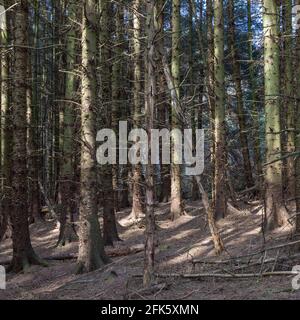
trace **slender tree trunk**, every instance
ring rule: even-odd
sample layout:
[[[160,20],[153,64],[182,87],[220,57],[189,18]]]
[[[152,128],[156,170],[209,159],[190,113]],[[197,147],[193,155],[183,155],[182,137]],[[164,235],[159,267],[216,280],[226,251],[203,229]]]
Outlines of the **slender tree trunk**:
[[[299,135],[300,129],[300,91],[297,89],[300,88],[300,76],[299,78],[300,70],[300,29],[298,29],[296,35],[296,40],[295,61],[296,65],[295,66],[295,74],[298,75],[295,80],[295,89],[296,111],[296,133],[297,131],[296,138],[296,151],[300,153],[300,133]],[[296,211],[298,214],[296,217],[296,234],[300,235],[300,214],[299,216],[300,208],[300,157],[299,154],[296,158],[295,169],[296,179],[295,184],[296,206]],[[296,0],[296,4],[300,6],[300,0]]]
[[[212,176],[212,206],[214,211],[215,201],[215,186],[214,182],[215,172],[215,122],[214,124],[215,118],[215,105],[214,82],[214,38],[213,15],[213,5],[212,0],[206,0],[207,14],[206,13],[207,19],[207,64],[207,84],[206,82],[207,89],[208,101],[210,116],[211,143],[210,149],[211,151],[211,164],[212,170],[211,174]]]
[[[181,165],[177,164],[180,150],[176,150],[175,146],[181,142],[180,137],[176,134],[174,134],[174,138],[172,144],[172,153],[171,176],[171,217],[173,221],[177,219],[184,214],[184,211],[182,199],[182,192],[181,169]],[[180,23],[181,25],[180,16],[180,0],[173,0],[172,3],[172,67],[171,65],[173,80],[174,78],[174,84],[177,92],[177,96],[180,97],[180,42],[181,30]],[[172,129],[181,129],[180,122],[174,108],[172,108]]]
[[[253,115],[254,123],[254,155],[256,170],[256,175],[258,178],[259,189],[262,187],[261,179],[262,173],[261,152],[260,131],[260,110],[258,100],[257,91],[257,87],[255,75],[255,65],[253,59],[254,59],[253,54],[253,36],[252,27],[253,29],[252,22],[252,9],[251,0],[247,0],[248,24],[248,54],[250,62],[249,71],[249,78],[251,94],[251,110]]]
[[[166,91],[167,87],[165,80],[164,73],[159,60],[158,63],[158,85],[157,89],[158,91],[157,95],[158,115],[157,114],[158,121],[158,125],[155,127],[161,130],[166,128],[170,130],[170,113]],[[171,199],[171,177],[170,172],[171,168],[170,164],[164,164],[160,156],[160,183],[161,187],[160,190],[159,201],[163,203],[168,203]],[[159,16],[157,18],[158,35],[157,36],[157,46],[165,46],[164,28],[165,12],[164,8],[165,2],[164,0],[159,0],[157,3],[157,11]],[[162,146],[160,143],[160,155],[162,151]]]
[[[223,4],[223,0],[215,0],[214,5],[214,65],[215,87],[215,218],[218,220],[224,218],[226,215],[227,202],[226,197],[226,162],[225,139],[225,81],[224,58],[224,25]]]
[[[157,8],[152,0],[147,0],[147,17],[146,28],[147,42],[145,68],[146,72],[145,93],[145,99],[146,125],[148,137],[148,141],[150,148],[148,158],[149,162],[146,168],[145,185],[146,183],[146,219],[145,242],[144,276],[143,281],[145,287],[151,286],[154,278],[155,233],[154,195],[154,168],[151,162],[151,142],[152,130],[154,127],[154,116],[156,101],[156,91],[157,93],[156,84],[156,75],[155,54],[156,50],[155,39],[157,23],[156,19],[157,15]]]
[[[8,78],[9,70],[9,58],[7,50],[8,40],[8,13],[3,15],[1,22],[1,46],[3,46],[1,50],[1,119],[1,156],[0,160],[1,170],[1,183],[0,188],[1,192],[0,207],[0,241],[1,241],[7,229],[8,221],[8,213],[10,210],[10,190],[11,178],[10,157],[12,144],[11,127],[11,112],[9,100],[9,82]],[[8,3],[4,1],[2,4],[3,6],[3,12],[7,7]]]
[[[263,6],[264,6],[263,22],[264,28],[264,46],[265,50],[264,54],[265,92],[265,117],[266,121],[265,125],[266,135],[266,157],[265,186],[266,190],[265,199],[266,208],[265,209],[265,230],[270,230],[282,225],[287,221],[288,216],[283,203],[282,186],[282,160],[277,160],[281,158],[281,137],[280,114],[280,79],[279,74],[280,70],[279,49],[279,31],[277,15],[277,5],[275,1],[271,0],[264,0]]]
[[[141,23],[139,15],[141,8],[141,0],[134,0],[133,7],[133,35],[134,67],[134,91],[133,95],[134,111],[134,128],[139,129],[141,124],[141,92],[142,88],[141,83],[142,79],[141,70],[141,53],[142,55],[141,46]],[[141,163],[133,166],[133,194],[132,215],[136,220],[144,212],[142,194],[142,170]]]
[[[66,58],[67,72],[65,82],[65,102],[63,106],[63,113],[61,122],[62,126],[60,130],[62,136],[60,144],[60,148],[62,151],[62,158],[60,168],[60,180],[59,189],[61,205],[60,216],[60,231],[57,245],[62,246],[77,239],[75,228],[72,223],[74,219],[73,217],[75,184],[74,161],[74,125],[75,117],[74,106],[71,100],[74,100],[75,82],[75,77],[72,71],[75,65],[75,37],[76,35],[74,27],[72,24],[66,37]],[[71,2],[68,8],[70,24],[76,17],[75,6]]]
[[[27,167],[27,154],[26,150],[27,132],[26,118],[27,110],[26,100],[28,51],[28,0],[21,0],[19,4],[15,9],[15,24],[14,35],[15,43],[13,88],[14,86],[13,105],[13,109],[12,113],[14,126],[13,135],[13,166],[12,189],[13,198],[12,199],[12,210],[10,215],[12,226],[13,254],[13,258],[10,269],[16,272],[27,269],[32,264],[39,264],[43,263],[34,252],[31,244],[29,232],[28,218]]]
[[[284,115],[286,115],[286,122],[287,138],[286,153],[295,153],[295,106],[293,96],[293,72],[292,57],[293,45],[292,36],[293,32],[292,27],[292,0],[288,0],[283,4],[285,5],[284,12],[284,98],[285,110]],[[287,199],[295,197],[295,174],[294,157],[288,157],[286,165],[286,171],[287,189],[285,193]]]
[[[229,0],[228,5],[229,27],[229,44],[231,56],[233,71],[233,79],[235,84],[237,104],[237,108],[239,125],[239,129],[241,146],[243,158],[244,166],[244,173],[246,182],[246,186],[249,188],[254,185],[252,174],[252,170],[250,157],[249,146],[247,136],[247,125],[245,115],[244,104],[244,100],[242,86],[241,71],[241,67],[239,61],[240,60],[237,48],[236,47],[235,25],[234,4],[234,0]]]
[[[96,26],[96,0],[84,0],[83,5],[82,40],[82,81],[81,132],[81,199],[80,210],[79,233],[79,251],[77,271],[79,273],[89,272],[98,269],[109,261],[104,251],[104,242],[101,235],[99,222],[97,212],[97,192],[96,188],[97,184],[96,161],[96,115],[97,111],[96,102],[96,68],[95,61],[97,47]]]
[[[100,14],[101,18],[100,23],[100,60],[102,80],[102,88],[101,86],[103,104],[106,106],[107,120],[105,124],[108,129],[112,126],[112,117],[114,113],[111,107],[111,96],[112,92],[111,87],[111,65],[109,61],[111,57],[110,52],[110,40],[111,24],[109,20],[112,12],[110,2],[106,0],[100,0]],[[114,241],[118,241],[120,240],[117,229],[115,213],[115,207],[117,207],[117,200],[114,196],[113,183],[113,172],[117,177],[118,173],[116,169],[115,173],[110,163],[102,168],[103,176],[102,186],[101,187],[103,191],[103,234],[105,245],[113,245]],[[113,122],[113,128],[116,129],[117,124]]]
[[[31,61],[36,59],[32,59],[33,53],[31,53],[28,58],[29,62],[27,69],[28,69],[28,76],[27,99],[28,111],[29,117],[28,142],[29,164],[28,162],[29,174],[29,214],[31,218],[35,222],[43,221],[41,206],[41,195],[39,187],[39,175],[40,169],[38,159],[39,161],[38,152],[39,148],[38,141],[38,107],[39,107],[37,98],[35,90],[35,82],[38,81],[37,77],[34,77],[33,72],[31,65]],[[39,21],[38,17],[40,13],[39,8],[37,1],[34,1],[34,26],[30,29],[33,33],[33,43],[36,48],[38,46],[37,39],[38,32],[39,26]],[[34,67],[36,68],[36,64]]]

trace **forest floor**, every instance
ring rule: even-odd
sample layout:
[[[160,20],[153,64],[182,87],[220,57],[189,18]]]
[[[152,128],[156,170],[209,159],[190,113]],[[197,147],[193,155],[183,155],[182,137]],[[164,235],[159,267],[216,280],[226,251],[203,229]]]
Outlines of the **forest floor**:
[[[112,263],[101,270],[83,275],[74,275],[76,260],[67,260],[61,261],[51,260],[46,268],[35,266],[25,273],[7,275],[7,290],[0,292],[0,299],[106,299],[162,299],[187,300],[198,299],[300,299],[300,291],[294,291],[291,284],[293,276],[278,276],[241,279],[208,278],[190,279],[174,278],[158,279],[158,284],[153,290],[147,291],[142,290],[142,279],[135,276],[143,274],[143,227],[130,224],[129,216],[131,211],[127,209],[118,214],[120,236],[123,240],[114,247],[106,249],[112,258]],[[282,255],[295,255],[290,247],[268,251],[264,257],[265,261],[275,256],[276,263],[261,265],[243,270],[237,271],[237,260],[229,265],[215,262],[256,252],[265,246],[270,247],[291,241],[290,237],[291,231],[286,228],[277,230],[265,238],[261,232],[262,210],[260,203],[253,203],[245,206],[236,214],[229,216],[218,223],[226,249],[220,258],[215,256],[204,211],[200,202],[187,202],[186,207],[187,214],[178,220],[173,222],[168,219],[169,205],[161,204],[156,208],[158,230],[157,235],[158,240],[156,252],[156,273],[161,274],[171,274],[210,273],[214,272],[227,274],[238,273],[256,273],[262,271],[284,270],[291,271],[297,260],[287,262],[279,259]],[[77,243],[69,244],[61,248],[55,248],[58,232],[55,222],[46,222],[41,224],[35,224],[31,226],[31,232],[33,245],[38,253],[43,257],[77,255]],[[0,244],[0,265],[11,257],[11,240],[6,240]],[[195,258],[216,263],[196,264],[194,269],[192,262]],[[261,255],[250,258],[247,263],[257,262]]]

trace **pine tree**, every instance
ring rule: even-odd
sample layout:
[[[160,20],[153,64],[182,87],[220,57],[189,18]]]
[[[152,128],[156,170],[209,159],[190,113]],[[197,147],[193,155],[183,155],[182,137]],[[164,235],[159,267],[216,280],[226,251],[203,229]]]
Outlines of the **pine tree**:
[[[300,91],[296,88],[300,88],[300,76],[299,78],[300,70],[300,30],[298,27],[296,34],[296,40],[295,61],[296,65],[295,66],[295,74],[298,75],[295,80],[295,85],[296,115],[296,133],[297,131],[296,138],[296,152],[300,152],[300,133],[299,135],[300,127]],[[300,158],[299,154],[296,158],[295,167],[295,175],[296,179],[295,184],[296,206],[296,212],[298,213],[300,212],[300,196],[299,198],[300,192]],[[296,234],[300,234],[300,216],[299,214],[296,217]],[[296,5],[300,5],[300,0],[296,0]]]
[[[97,192],[96,188],[97,184],[96,159],[96,115],[97,111],[96,104],[96,76],[95,72],[96,68],[96,57],[97,45],[96,22],[97,18],[96,11],[96,0],[85,0],[83,4],[82,43],[82,75],[81,79],[82,95],[81,118],[81,178],[80,176],[81,188],[80,218],[79,225],[79,251],[77,271],[78,273],[94,271],[104,265],[108,260],[104,251],[104,242],[101,235],[99,222],[97,212]]]
[[[215,188],[215,218],[220,219],[226,217],[226,208],[227,208],[225,188],[226,184],[225,174],[226,172],[226,162],[225,139],[225,81],[224,58],[224,23],[223,0],[215,0],[214,5],[214,67],[215,111],[215,160],[215,182],[214,180]]]
[[[13,158],[12,192],[13,196],[12,201],[12,210],[10,216],[12,227],[13,253],[13,259],[10,268],[15,272],[28,269],[31,264],[45,264],[35,253],[32,247],[29,232],[28,218],[27,167],[27,152],[26,148],[27,140],[27,125],[26,121],[27,107],[26,101],[27,79],[28,47],[28,0],[21,0],[19,4],[15,9],[15,14],[14,37],[15,41],[14,62],[13,87],[14,88],[12,116],[14,125],[13,136]]]
[[[171,176],[171,218],[174,220],[178,218],[183,215],[184,211],[182,200],[182,194],[181,167],[178,163],[179,151],[174,147],[180,143],[181,143],[179,136],[175,133],[174,136],[172,146],[172,153]],[[177,94],[178,99],[180,96],[180,38],[181,34],[180,17],[181,0],[173,0],[172,3],[172,58],[171,69]],[[180,129],[181,125],[180,120],[177,115],[174,108],[172,108],[172,129]]]
[[[112,95],[111,80],[112,82],[111,71],[112,66],[109,62],[111,57],[110,48],[111,45],[110,40],[111,24],[109,20],[112,10],[110,2],[106,0],[101,0],[100,3],[100,62],[102,86],[101,85],[102,96],[101,94],[102,102],[106,109],[106,116],[105,127],[109,128],[113,126],[114,130],[116,128],[112,120],[114,112],[114,101],[111,105]],[[118,171],[114,172],[113,167],[109,164],[102,167],[103,179],[101,187],[103,191],[103,234],[105,245],[113,245],[114,241],[119,241],[119,238],[116,223],[115,213],[117,206],[117,192],[114,193],[113,186],[113,180],[117,179]],[[115,188],[117,188],[117,183],[115,183]]]
[[[239,124],[239,130],[241,146],[243,156],[244,166],[244,173],[246,181],[246,187],[251,188],[254,184],[254,180],[253,182],[250,154],[248,141],[246,127],[247,127],[244,104],[244,99],[242,85],[241,67],[239,62],[240,60],[238,50],[236,46],[236,33],[234,8],[234,4],[233,0],[229,0],[228,5],[229,31],[229,45],[230,49],[233,72],[233,78],[235,86],[236,94],[237,105],[237,109]]]
[[[292,0],[288,0],[283,4],[284,8],[283,22],[284,46],[284,102],[286,109],[286,121],[287,139],[287,143],[286,152],[291,153],[295,152],[295,106],[293,97],[293,71],[292,54],[293,43],[292,36],[293,32],[292,27]],[[295,173],[294,160],[292,156],[287,159],[286,173],[287,185],[287,189],[285,193],[287,199],[289,198],[293,198],[295,194]]]
[[[73,193],[75,189],[74,182],[75,182],[74,163],[74,136],[75,132],[74,128],[75,114],[74,101],[75,81],[75,76],[72,72],[75,66],[75,52],[76,54],[75,38],[76,34],[74,25],[72,25],[76,17],[76,11],[74,3],[70,2],[68,6],[68,20],[70,24],[69,30],[66,36],[66,58],[67,72],[65,80],[65,102],[63,106],[63,113],[61,121],[61,136],[60,148],[62,151],[62,158],[60,168],[60,198],[62,206],[60,212],[60,232],[58,241],[58,245],[64,245],[69,242],[73,242],[76,238],[76,234],[74,229],[73,222],[74,197]]]
[[[139,14],[141,7],[141,0],[134,0],[133,7],[133,32],[134,70],[134,86],[133,90],[134,115],[134,128],[139,129],[142,121],[141,116],[141,106],[142,108],[141,93],[142,88],[141,84],[142,78],[141,57],[142,53],[141,48],[141,23],[140,19]],[[133,166],[133,179],[132,184],[133,192],[132,190],[133,195],[132,214],[133,218],[138,219],[139,217],[144,211],[142,199],[142,168],[140,164],[138,164]]]
[[[265,199],[266,208],[265,217],[265,230],[269,230],[282,225],[287,221],[287,213],[283,204],[282,185],[282,179],[281,140],[280,109],[280,69],[279,30],[277,12],[278,8],[276,2],[272,0],[264,0],[263,22],[264,30],[264,64],[265,86],[265,122],[266,150],[266,157],[265,186],[266,190]]]

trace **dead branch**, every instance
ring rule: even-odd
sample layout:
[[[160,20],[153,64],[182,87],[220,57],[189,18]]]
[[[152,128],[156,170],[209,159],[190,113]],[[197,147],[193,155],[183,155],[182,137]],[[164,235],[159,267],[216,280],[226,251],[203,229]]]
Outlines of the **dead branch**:
[[[184,274],[171,273],[169,274],[155,274],[155,277],[160,278],[174,278],[191,279],[212,278],[221,278],[230,279],[239,278],[237,279],[246,278],[258,278],[262,277],[283,276],[290,276],[299,275],[299,271],[276,271],[274,272],[255,273],[235,274],[231,273],[229,274],[225,274],[219,273],[221,274],[214,273]],[[142,275],[138,275],[135,277],[142,277]]]

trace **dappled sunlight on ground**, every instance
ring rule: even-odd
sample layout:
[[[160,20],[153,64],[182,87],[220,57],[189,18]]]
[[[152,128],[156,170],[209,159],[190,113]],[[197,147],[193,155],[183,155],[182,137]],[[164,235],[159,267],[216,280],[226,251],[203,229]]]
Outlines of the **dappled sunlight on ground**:
[[[290,234],[290,228],[279,229],[264,238],[261,229],[261,223],[262,211],[260,205],[249,206],[238,214],[229,216],[217,223],[227,250],[219,257],[215,256],[214,249],[204,211],[200,202],[193,202],[186,205],[187,214],[176,221],[169,221],[169,204],[160,204],[156,211],[157,230],[156,269],[158,273],[175,273],[206,272],[210,271],[210,267],[205,265],[196,266],[194,271],[192,263],[193,259],[212,261],[248,254],[260,250],[266,241],[271,245],[287,241]],[[8,289],[4,292],[0,292],[0,299],[109,299],[142,298],[134,293],[141,288],[141,278],[135,277],[142,274],[143,268],[143,250],[137,250],[132,253],[119,256],[113,254],[112,263],[101,271],[96,271],[90,274],[78,276],[74,274],[76,260],[58,261],[49,261],[49,268],[34,266],[26,274],[8,275]],[[147,298],[156,299],[240,299],[275,299],[279,298],[300,299],[300,293],[291,290],[291,277],[275,277],[263,279],[243,280],[202,279],[201,281],[184,279],[174,279],[160,280],[168,283],[168,290],[164,290]],[[78,243],[71,243],[64,247],[55,247],[58,235],[57,225],[52,221],[30,226],[33,245],[37,252],[43,257],[47,257],[71,254],[76,255],[78,247]],[[123,241],[115,244],[115,247],[107,250],[117,253],[130,248],[143,248],[144,234],[143,219],[138,223],[130,223],[130,208],[118,213],[118,217],[120,236]],[[0,262],[8,260],[11,256],[11,241],[7,240],[0,244]]]

